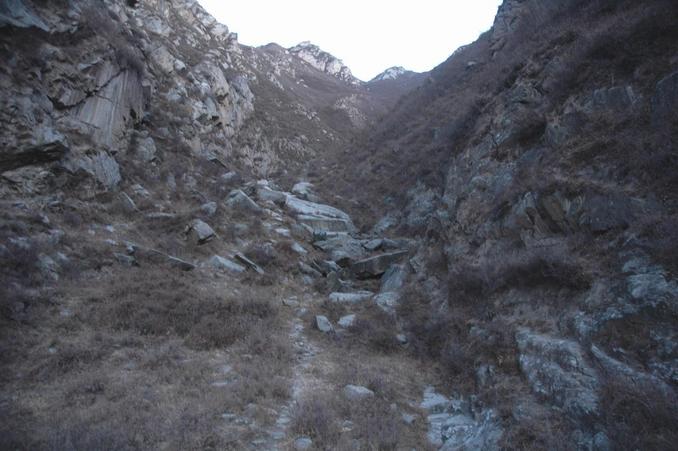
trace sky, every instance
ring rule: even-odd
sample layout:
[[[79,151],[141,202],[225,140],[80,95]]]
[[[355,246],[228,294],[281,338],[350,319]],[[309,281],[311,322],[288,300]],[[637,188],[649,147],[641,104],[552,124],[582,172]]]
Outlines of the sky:
[[[336,0],[332,1],[312,0],[199,0],[202,6],[218,20],[228,26],[230,31],[237,33],[239,42],[253,47],[275,42],[287,48],[304,41],[309,41],[344,61],[357,78],[368,81],[389,67],[400,66],[419,72],[427,71],[446,60],[458,47],[472,42],[483,32],[490,28],[501,0]]]

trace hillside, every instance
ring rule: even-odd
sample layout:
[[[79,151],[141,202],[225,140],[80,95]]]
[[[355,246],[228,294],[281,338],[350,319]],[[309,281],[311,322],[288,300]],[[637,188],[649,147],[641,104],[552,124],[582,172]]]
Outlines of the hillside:
[[[578,449],[673,449],[677,430],[678,181],[676,177],[678,125],[678,7],[673,0],[504,0],[492,28],[426,74],[394,66],[368,82],[357,80],[339,59],[307,41],[288,49],[276,44],[248,48],[193,0],[14,0],[0,2],[0,388],[0,449]]]

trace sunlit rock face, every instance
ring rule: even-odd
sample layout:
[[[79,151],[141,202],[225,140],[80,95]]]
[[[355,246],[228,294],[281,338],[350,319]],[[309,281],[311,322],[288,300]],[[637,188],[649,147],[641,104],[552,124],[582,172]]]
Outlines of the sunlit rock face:
[[[358,84],[361,82],[352,75],[351,71],[341,60],[330,54],[322,50],[317,46],[308,41],[304,41],[296,46],[289,48],[289,52],[297,56],[319,70],[336,77],[343,81],[352,84]]]

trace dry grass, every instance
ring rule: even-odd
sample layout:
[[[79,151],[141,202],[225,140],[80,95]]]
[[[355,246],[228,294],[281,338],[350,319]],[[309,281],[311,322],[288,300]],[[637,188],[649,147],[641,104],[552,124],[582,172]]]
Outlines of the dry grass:
[[[89,284],[62,284],[51,306],[41,305],[30,330],[16,322],[3,330],[3,349],[12,344],[11,352],[3,352],[2,367],[4,391],[15,395],[2,404],[1,448],[34,449],[131,449],[168,447],[172,449],[221,449],[241,446],[247,436],[228,436],[218,432],[225,422],[220,415],[228,411],[241,414],[249,402],[274,407],[288,398],[292,353],[287,340],[277,336],[286,332],[277,305],[276,290],[238,284],[220,286],[207,276],[176,271],[169,279],[167,269],[148,267],[142,268],[117,268],[106,275],[87,272]],[[226,364],[231,366],[230,371],[221,370]],[[212,385],[227,380],[227,385]],[[262,418],[263,424],[274,419]]]

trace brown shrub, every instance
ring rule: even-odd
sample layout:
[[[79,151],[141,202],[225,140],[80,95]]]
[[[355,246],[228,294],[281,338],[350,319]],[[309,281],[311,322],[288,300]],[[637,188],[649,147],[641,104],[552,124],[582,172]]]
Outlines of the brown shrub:
[[[607,427],[608,435],[616,449],[639,449],[670,450],[675,448],[675,443],[678,443],[678,432],[676,428],[678,416],[678,407],[675,396],[667,398],[661,389],[640,381],[631,384],[609,374],[603,388],[601,397],[603,405],[604,419]]]

